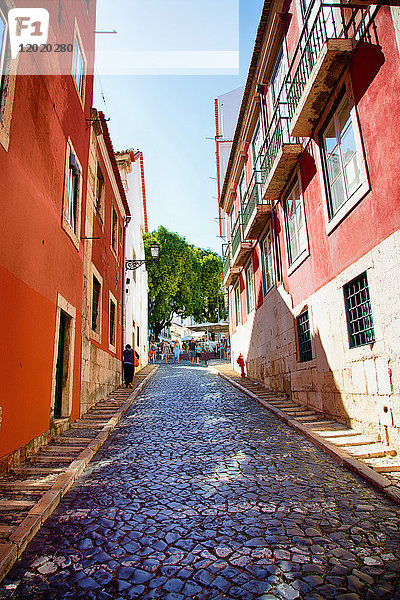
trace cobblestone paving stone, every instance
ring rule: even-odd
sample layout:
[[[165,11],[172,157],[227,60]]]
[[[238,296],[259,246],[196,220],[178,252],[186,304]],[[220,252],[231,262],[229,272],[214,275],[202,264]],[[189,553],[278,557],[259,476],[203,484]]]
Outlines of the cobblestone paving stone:
[[[0,597],[27,600],[74,599],[113,600],[161,598],[165,600],[279,599],[400,600],[400,508],[356,476],[348,472],[247,397],[202,367],[162,366],[141,395],[142,403],[132,408],[74,488],[67,495],[0,586]]]

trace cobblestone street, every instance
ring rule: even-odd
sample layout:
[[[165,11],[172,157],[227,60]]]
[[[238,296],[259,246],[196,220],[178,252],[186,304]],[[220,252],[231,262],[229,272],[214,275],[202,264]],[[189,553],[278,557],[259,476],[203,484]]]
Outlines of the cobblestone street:
[[[28,547],[23,556],[0,585],[0,598],[42,600],[83,598],[101,600],[141,598],[220,600],[228,598],[246,600],[296,599],[317,600],[400,599],[400,514],[397,506],[359,478],[344,469],[257,404],[204,367],[182,364],[161,366],[142,393],[140,403],[130,409],[109,440]]]

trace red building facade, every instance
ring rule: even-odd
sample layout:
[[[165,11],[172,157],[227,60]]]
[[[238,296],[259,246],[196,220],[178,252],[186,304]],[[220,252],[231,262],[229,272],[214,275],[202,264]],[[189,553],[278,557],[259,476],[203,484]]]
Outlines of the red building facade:
[[[224,281],[229,290],[233,365],[240,351],[245,355],[249,375],[271,388],[344,421],[374,431],[384,439],[399,440],[400,414],[399,341],[393,325],[400,319],[396,304],[399,286],[400,181],[397,175],[399,123],[397,113],[400,88],[399,9],[391,6],[323,4],[298,0],[290,2],[265,2],[219,204],[226,214],[228,236],[224,251]]]
[[[50,69],[44,72],[36,56],[25,52],[11,60],[6,14],[11,7],[10,0],[0,0],[1,70],[0,131],[0,219],[2,230],[0,245],[1,328],[2,381],[0,447],[3,469],[24,458],[25,454],[49,439],[51,431],[66,425],[80,415],[82,313],[85,227],[93,77],[94,37],[96,5],[94,0],[57,3],[48,1],[40,4],[50,12],[49,44],[62,40],[68,41],[70,51],[62,54],[49,53]]]

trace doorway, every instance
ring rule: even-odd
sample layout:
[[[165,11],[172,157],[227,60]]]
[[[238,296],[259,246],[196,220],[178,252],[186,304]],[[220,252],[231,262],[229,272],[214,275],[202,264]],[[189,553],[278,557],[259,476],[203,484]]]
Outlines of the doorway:
[[[60,312],[58,346],[55,379],[55,392],[54,415],[55,419],[68,416],[69,396],[70,374],[70,359],[71,337],[71,317],[61,309]]]

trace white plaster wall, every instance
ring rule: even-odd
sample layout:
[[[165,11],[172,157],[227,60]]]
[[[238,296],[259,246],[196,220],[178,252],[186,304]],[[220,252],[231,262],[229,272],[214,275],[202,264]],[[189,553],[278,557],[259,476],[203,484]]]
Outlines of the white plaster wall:
[[[264,299],[263,305],[231,336],[233,367],[239,372],[236,360],[240,350],[245,357],[249,376],[264,383],[267,387],[291,396],[301,402],[332,415],[357,427],[372,430],[382,435],[388,433],[393,441],[400,441],[400,314],[399,301],[400,279],[400,233],[396,232],[377,246],[298,306],[292,306],[290,296],[281,288],[271,290]],[[367,272],[376,340],[374,344],[351,349],[349,347],[343,291],[343,285],[365,271]],[[309,311],[312,335],[313,359],[305,363],[298,363],[295,318],[307,304]]]
[[[125,344],[132,344],[132,323],[135,322],[136,331],[139,325],[140,334],[139,346],[137,342],[136,332],[135,331],[136,349],[140,356],[140,368],[148,363],[148,278],[146,269],[144,265],[133,271],[127,271],[126,276],[131,282],[124,287],[127,291],[125,295]],[[127,198],[131,213],[131,220],[126,229],[126,259],[134,258],[141,259],[145,257],[143,240],[144,226],[144,216],[140,166],[139,159],[132,164],[132,171],[126,175],[127,187]]]

